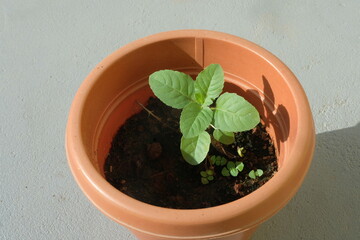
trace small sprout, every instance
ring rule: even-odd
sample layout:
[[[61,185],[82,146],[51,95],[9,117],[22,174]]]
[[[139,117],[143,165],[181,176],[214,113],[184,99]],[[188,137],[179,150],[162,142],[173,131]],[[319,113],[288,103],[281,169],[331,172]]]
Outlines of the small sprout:
[[[210,169],[209,169],[205,171],[201,171],[200,173],[201,177],[201,180],[202,184],[206,185],[206,184],[210,183],[208,182],[214,180],[214,171]]]
[[[214,165],[216,161],[216,157],[214,154],[212,157],[211,155],[210,161],[211,165]]]
[[[201,179],[202,184],[205,185],[209,183],[208,179],[203,177]]]
[[[206,171],[201,171],[200,174],[202,177],[207,177],[207,175]]]
[[[227,164],[227,166],[223,168],[222,173],[223,176],[230,176],[237,177],[240,171],[241,173],[242,169],[243,171],[244,165],[242,162],[238,162],[228,161]]]
[[[256,178],[255,171],[253,170],[251,171],[250,171],[248,175],[249,175],[250,178],[255,179]]]
[[[228,169],[235,168],[235,163],[232,161],[230,161],[227,163],[227,167]]]
[[[210,158],[210,163],[213,165],[219,166],[223,166],[226,165],[227,161],[228,160],[224,157],[220,156],[215,156],[215,155]]]
[[[230,174],[229,170],[225,167],[224,166],[221,172],[222,175],[226,177],[229,176],[230,176]]]
[[[206,174],[209,176],[213,176],[214,175],[214,171],[210,169],[206,171]]]
[[[245,152],[247,151],[243,148],[245,147],[237,147],[237,152],[240,157],[243,157]]]
[[[236,165],[236,169],[240,172],[244,169],[244,165],[243,162],[238,162],[238,161],[234,164]]]
[[[220,166],[222,161],[222,157],[221,156],[217,156],[216,158],[215,165]]]
[[[263,170],[259,169],[256,169],[258,170],[254,173],[259,177],[261,177],[263,174]]]
[[[236,177],[237,177],[239,172],[235,169],[237,168],[231,168],[229,171],[231,175],[231,176]]]
[[[223,157],[222,156],[220,163],[221,166],[223,166],[227,163],[227,159]]]
[[[235,163],[233,161],[229,161],[227,164],[227,168],[229,171],[231,175],[231,176],[236,177],[237,177],[239,172],[238,171],[236,168]]]
[[[253,170],[249,172],[249,177],[253,179],[255,179],[257,177],[261,177],[263,174],[263,170],[259,169],[258,169],[255,171]]]

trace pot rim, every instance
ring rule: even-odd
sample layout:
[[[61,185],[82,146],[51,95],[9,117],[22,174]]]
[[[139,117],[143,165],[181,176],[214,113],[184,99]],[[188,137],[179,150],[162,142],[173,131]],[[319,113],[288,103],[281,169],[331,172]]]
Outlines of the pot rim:
[[[313,153],[315,136],[312,116],[308,101],[303,88],[289,68],[270,52],[255,44],[239,37],[224,33],[206,30],[178,30],[174,31],[163,32],[134,41],[115,51],[98,64],[105,67],[99,70],[95,68],[87,77],[81,85],[75,97],[70,110],[66,132],[66,148],[69,165],[78,183],[91,202],[92,198],[84,189],[80,177],[75,174],[75,169],[80,170],[82,177],[116,206],[127,211],[158,223],[168,223],[191,226],[203,224],[212,224],[223,220],[236,219],[240,217],[245,217],[261,206],[263,202],[281,192],[289,179],[293,179],[292,175],[300,169],[304,171],[303,175],[296,179],[297,183],[288,198],[282,199],[283,203],[278,203],[278,207],[266,216],[257,220],[257,222],[244,220],[243,229],[252,227],[264,221],[274,214],[288,202],[298,189],[310,165]],[[92,164],[90,159],[85,150],[80,127],[82,111],[84,109],[86,97],[91,90],[99,76],[118,59],[140,47],[160,41],[185,37],[194,38],[208,38],[222,40],[236,45],[240,45],[264,59],[275,68],[288,83],[289,88],[296,102],[296,110],[298,114],[298,126],[291,126],[301,130],[311,128],[311,131],[297,131],[298,135],[294,142],[294,149],[286,154],[292,161],[284,166],[264,185],[252,193],[238,200],[225,204],[209,208],[195,209],[169,209],[148,204],[132,198],[117,190],[105,180]],[[131,226],[125,221],[121,221],[122,224],[140,231],[136,226]],[[119,222],[120,221],[104,211],[106,215]],[[98,208],[103,208],[93,201]],[[304,153],[299,157],[299,151]],[[305,156],[308,161],[304,162]]]

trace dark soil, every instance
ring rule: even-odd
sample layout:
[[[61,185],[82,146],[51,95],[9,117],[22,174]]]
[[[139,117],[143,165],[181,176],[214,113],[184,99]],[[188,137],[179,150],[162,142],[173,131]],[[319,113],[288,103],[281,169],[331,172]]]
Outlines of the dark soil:
[[[124,193],[143,202],[162,207],[181,209],[205,208],[223,204],[236,200],[256,190],[270,179],[278,169],[277,161],[273,144],[264,127],[260,124],[252,130],[236,134],[236,142],[228,146],[223,146],[228,153],[237,157],[236,161],[242,161],[245,166],[243,171],[236,177],[225,177],[221,175],[221,167],[215,167],[214,180],[205,186],[201,182],[200,171],[212,168],[207,158],[201,165],[193,166],[184,161],[179,148],[181,135],[178,124],[181,111],[167,106],[157,99],[151,97],[146,108],[161,119],[161,122],[144,110],[128,119],[114,137],[110,151],[106,160],[104,170],[107,181]],[[254,180],[248,176],[249,171],[262,168],[264,174]],[[247,151],[241,159],[236,152],[237,146],[244,147]],[[209,156],[223,154],[211,146]]]

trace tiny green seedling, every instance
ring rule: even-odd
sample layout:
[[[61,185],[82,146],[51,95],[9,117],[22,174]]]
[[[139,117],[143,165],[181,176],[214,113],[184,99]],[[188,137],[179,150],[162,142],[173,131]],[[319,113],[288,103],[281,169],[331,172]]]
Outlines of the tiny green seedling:
[[[243,148],[245,147],[237,147],[237,152],[240,157],[243,157],[245,152],[247,151]]]
[[[149,80],[150,87],[156,96],[167,105],[179,109],[183,109],[180,117],[180,130],[182,134],[180,149],[183,157],[190,165],[198,165],[206,158],[211,144],[211,137],[207,130],[210,127],[214,129],[213,134],[213,138],[226,145],[232,144],[235,141],[234,132],[246,131],[255,127],[260,121],[259,114],[255,107],[242,97],[234,93],[222,93],[224,85],[224,74],[220,64],[212,64],[207,67],[197,76],[195,81],[188,75],[181,72],[170,70],[164,70],[158,71],[150,75]]]
[[[202,184],[206,185],[206,184],[210,183],[208,182],[214,180],[214,171],[209,169],[210,170],[202,171],[200,172],[201,178],[201,180]]]
[[[261,177],[263,174],[263,170],[259,169],[255,170],[257,171],[253,170],[248,173],[250,174],[248,174],[251,179],[256,179],[256,177]]]
[[[223,167],[222,172],[221,170],[222,175],[226,177],[226,176],[230,176],[237,177],[240,172],[244,169],[244,165],[243,162],[237,162],[239,161],[234,162],[232,161],[228,161],[226,167]]]
[[[223,166],[226,165],[227,161],[227,159],[226,158],[221,156],[217,156],[213,155],[212,157],[211,155],[210,162],[213,165],[219,166]]]

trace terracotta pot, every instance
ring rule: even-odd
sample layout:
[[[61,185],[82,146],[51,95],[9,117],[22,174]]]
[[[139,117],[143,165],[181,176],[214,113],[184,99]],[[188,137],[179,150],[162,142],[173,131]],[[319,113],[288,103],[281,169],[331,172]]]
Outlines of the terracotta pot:
[[[292,198],[300,186],[310,165],[314,150],[315,136],[312,115],[305,93],[293,73],[276,57],[262,48],[244,39],[223,33],[201,30],[182,30],[156,34],[133,42],[119,49],[99,63],[85,80],[77,92],[70,111],[66,133],[66,148],[69,165],[76,180],[83,191],[98,209],[115,221],[127,227],[140,239],[216,239],[229,240],[248,239],[257,226],[275,214]],[[140,110],[136,101],[145,102],[152,93],[148,86],[148,76],[155,71],[163,69],[173,69],[195,75],[210,63],[219,63],[224,68],[226,83],[226,90],[241,94],[257,107],[275,143],[279,160],[279,170],[272,179],[259,189],[239,200],[222,205],[205,209],[185,210],[168,209],[150,205],[134,199],[115,189],[104,179],[103,166],[113,136],[128,117]]]

